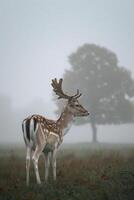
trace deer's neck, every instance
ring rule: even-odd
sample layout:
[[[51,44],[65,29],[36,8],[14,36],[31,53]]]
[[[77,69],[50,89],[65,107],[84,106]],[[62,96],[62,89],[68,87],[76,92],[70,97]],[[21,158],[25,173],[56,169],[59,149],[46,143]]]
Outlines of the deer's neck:
[[[68,110],[66,107],[63,112],[61,114],[58,120],[57,121],[58,125],[59,125],[63,132],[63,135],[65,135],[68,131],[69,130],[74,119],[74,118],[73,114],[69,111]]]

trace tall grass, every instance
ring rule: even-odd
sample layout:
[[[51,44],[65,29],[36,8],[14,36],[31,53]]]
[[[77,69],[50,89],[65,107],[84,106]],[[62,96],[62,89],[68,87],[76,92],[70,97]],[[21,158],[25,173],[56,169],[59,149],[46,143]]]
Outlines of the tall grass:
[[[45,164],[42,156],[39,162],[40,173],[42,181],[42,185],[38,186],[36,183],[33,167],[31,162],[30,181],[31,183],[29,187],[26,187],[25,180],[25,154],[24,149],[20,148],[17,149],[12,147],[12,149],[1,149],[0,158],[0,200],[63,200],[106,200],[104,199],[117,200],[119,199],[124,200],[130,200],[134,198],[134,147],[121,145],[120,146],[114,145],[103,145],[95,146],[87,144],[80,144],[76,145],[68,145],[61,149],[58,154],[57,163],[57,180],[55,183],[52,178],[51,171],[48,184],[44,182],[44,166]]]

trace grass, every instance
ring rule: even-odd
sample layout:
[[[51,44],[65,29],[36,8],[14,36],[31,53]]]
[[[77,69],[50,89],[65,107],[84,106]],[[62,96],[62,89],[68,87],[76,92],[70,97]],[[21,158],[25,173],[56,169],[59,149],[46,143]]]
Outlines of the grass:
[[[131,145],[127,146],[123,145],[113,145],[100,144],[97,146],[92,145],[88,144],[66,145],[59,152],[57,160],[57,180],[55,183],[52,179],[52,175],[50,175],[48,184],[44,182],[44,161],[42,156],[39,162],[40,173],[42,181],[42,185],[38,186],[36,183],[33,167],[31,165],[31,170],[30,179],[31,183],[29,187],[26,187],[25,180],[25,154],[23,148],[1,148],[0,151],[0,200],[64,200],[124,200],[130,200],[134,198],[134,147]]]

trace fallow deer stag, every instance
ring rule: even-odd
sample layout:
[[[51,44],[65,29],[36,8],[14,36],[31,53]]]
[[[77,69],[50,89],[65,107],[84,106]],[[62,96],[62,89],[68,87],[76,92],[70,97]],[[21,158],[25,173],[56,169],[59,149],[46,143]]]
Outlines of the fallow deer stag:
[[[31,154],[32,156],[37,183],[40,184],[41,182],[38,167],[38,161],[42,151],[45,157],[45,180],[46,182],[48,178],[50,159],[51,157],[51,161],[53,170],[53,177],[55,181],[56,179],[56,152],[63,140],[63,136],[66,134],[70,127],[71,122],[73,121],[74,117],[81,116],[88,116],[89,112],[79,103],[78,98],[82,95],[80,94],[78,89],[76,94],[72,96],[69,96],[63,92],[62,87],[63,78],[62,80],[61,78],[58,82],[56,78],[52,80],[52,84],[53,90],[58,96],[58,100],[62,98],[68,100],[66,106],[65,106],[63,111],[57,121],[48,119],[43,116],[39,115],[33,115],[23,120],[22,127],[24,139],[26,146],[26,184],[29,185],[29,176],[30,164]]]

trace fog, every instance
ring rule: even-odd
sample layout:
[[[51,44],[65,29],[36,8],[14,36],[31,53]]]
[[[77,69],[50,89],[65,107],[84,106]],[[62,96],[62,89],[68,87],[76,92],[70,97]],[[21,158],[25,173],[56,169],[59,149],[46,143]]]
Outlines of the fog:
[[[23,143],[21,126],[22,120],[31,114],[35,113],[45,115],[46,117],[56,119],[55,111],[56,107],[52,97],[51,79],[63,77],[64,71],[71,68],[68,60],[68,56],[84,43],[92,43],[106,47],[115,52],[118,57],[120,66],[125,66],[125,68],[131,71],[134,78],[134,61],[133,57],[134,47],[134,25],[133,27],[134,14],[133,10],[134,2],[131,0],[126,1],[118,0],[109,1],[105,0],[98,1],[84,0],[67,0],[25,0],[21,1],[15,0],[0,0],[0,88],[0,122],[1,126],[0,137],[0,143],[18,142]],[[100,142],[129,143],[134,143],[134,124],[121,125],[98,125],[98,139]],[[75,123],[63,142],[84,142],[91,141],[92,135],[90,124],[78,126]]]

